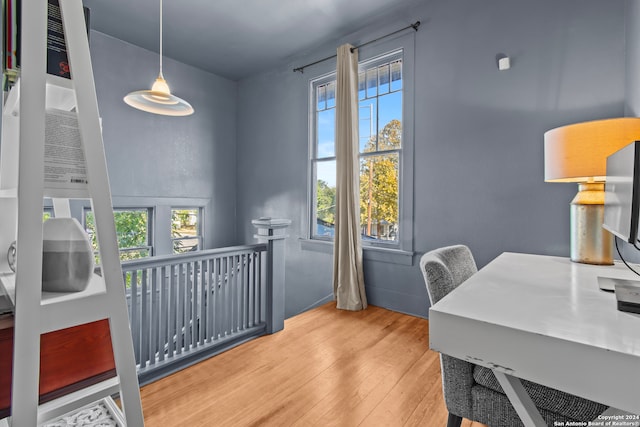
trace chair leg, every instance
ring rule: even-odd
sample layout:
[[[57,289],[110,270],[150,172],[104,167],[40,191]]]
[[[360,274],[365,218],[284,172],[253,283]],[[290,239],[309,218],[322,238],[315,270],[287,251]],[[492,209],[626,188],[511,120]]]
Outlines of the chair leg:
[[[460,427],[462,422],[462,417],[449,413],[448,417],[447,426],[448,427]]]

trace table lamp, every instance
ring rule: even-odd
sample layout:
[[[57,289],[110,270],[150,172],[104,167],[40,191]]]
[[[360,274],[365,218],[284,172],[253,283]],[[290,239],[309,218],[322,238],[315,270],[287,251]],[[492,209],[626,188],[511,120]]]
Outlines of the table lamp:
[[[578,192],[571,202],[571,261],[599,265],[613,265],[613,235],[603,228],[606,168],[606,157],[635,140],[640,140],[640,118],[614,118],[573,124],[556,128],[544,133],[545,182],[578,182]]]

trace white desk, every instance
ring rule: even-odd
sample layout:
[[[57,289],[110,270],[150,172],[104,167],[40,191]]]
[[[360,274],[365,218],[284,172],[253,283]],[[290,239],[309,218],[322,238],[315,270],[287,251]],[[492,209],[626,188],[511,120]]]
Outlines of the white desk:
[[[574,263],[565,258],[522,254],[504,253],[429,309],[430,347],[434,350],[492,369],[526,425],[542,425],[538,414],[515,377],[529,380],[636,414],[640,414],[640,315],[617,311],[615,294],[599,290],[596,276],[640,279],[620,264],[605,267]]]

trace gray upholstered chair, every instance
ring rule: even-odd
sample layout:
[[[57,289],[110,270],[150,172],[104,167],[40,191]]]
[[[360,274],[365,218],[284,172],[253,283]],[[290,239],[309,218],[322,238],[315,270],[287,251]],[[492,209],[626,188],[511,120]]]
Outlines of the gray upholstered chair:
[[[523,425],[517,414],[491,370],[447,355],[440,355],[444,398],[449,415],[447,427],[459,427],[463,418],[495,427],[511,427]],[[420,261],[420,265],[427,287],[430,300],[433,305],[475,273],[477,269],[472,253],[465,245],[455,245],[434,250],[423,255]],[[554,425],[554,421],[563,422],[566,426],[568,421],[589,421],[594,419],[608,408],[604,405],[524,380],[522,382],[547,424]]]

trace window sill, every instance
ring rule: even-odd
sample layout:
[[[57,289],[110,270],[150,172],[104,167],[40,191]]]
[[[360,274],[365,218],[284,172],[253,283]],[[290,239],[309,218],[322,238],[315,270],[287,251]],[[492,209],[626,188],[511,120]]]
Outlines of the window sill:
[[[364,260],[390,263],[395,264],[411,266],[413,265],[413,260],[414,252],[382,247],[363,246],[363,256]],[[313,239],[300,239],[301,249],[306,250],[331,254],[333,253],[333,242]]]

